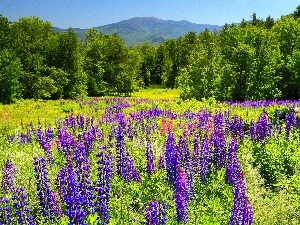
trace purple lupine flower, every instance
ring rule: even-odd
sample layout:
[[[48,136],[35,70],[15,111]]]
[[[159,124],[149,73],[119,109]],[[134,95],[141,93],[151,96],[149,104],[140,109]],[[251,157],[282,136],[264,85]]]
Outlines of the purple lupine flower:
[[[214,162],[217,169],[220,169],[225,166],[226,160],[226,145],[225,134],[223,129],[215,129],[212,137],[212,141],[214,149],[213,158],[214,156]]]
[[[228,155],[228,161],[226,167],[226,183],[229,184],[234,184],[241,170],[240,164],[237,158],[237,152],[238,146],[237,141],[234,137],[229,144]]]
[[[60,216],[55,214],[55,203],[53,202],[52,193],[50,190],[50,187],[48,173],[46,166],[46,162],[44,158],[40,157],[41,158],[35,157],[34,160],[34,166],[38,196],[40,205],[42,211],[42,215],[49,220],[52,221],[54,220],[55,216]]]
[[[158,203],[154,200],[152,200],[149,204],[146,211],[145,215],[146,221],[146,225],[158,225],[159,220],[158,219]]]
[[[198,113],[199,122],[198,124],[198,128],[201,133],[206,127],[207,122],[209,117],[210,117],[210,114],[205,110],[207,109],[201,109]]]
[[[84,135],[84,143],[86,150],[87,154],[89,155],[91,152],[93,147],[93,143],[95,139],[95,134],[94,130],[95,131],[93,127],[91,128],[90,128],[88,132]]]
[[[160,204],[155,201],[155,199],[149,203],[145,213],[146,224],[149,225],[165,225],[166,220],[167,220],[166,216],[166,212],[167,206],[165,202],[164,201],[161,203]]]
[[[48,160],[49,165],[54,166],[54,163],[52,153],[52,146],[51,142],[43,142],[42,145],[41,145],[45,152],[47,157],[47,162]]]
[[[15,175],[16,171],[14,166],[10,160],[7,160],[5,166],[2,170],[2,176],[1,187],[2,193],[6,194],[7,193],[15,186]]]
[[[247,196],[246,195],[246,187],[244,179],[244,176],[242,171],[240,171],[237,175],[234,184],[235,191],[234,192],[234,202],[229,223],[231,225],[249,225],[253,224],[253,214],[252,207]]]
[[[82,209],[81,205],[82,201],[83,200],[79,190],[78,191],[76,180],[76,175],[73,169],[73,168],[72,164],[68,164],[70,165],[67,165],[67,173],[68,171],[67,178],[67,194],[64,198],[66,201],[67,206],[67,210],[66,214],[69,218],[70,220],[70,224],[85,224],[83,221],[86,215],[86,212]]]
[[[205,138],[202,139],[201,150],[199,166],[199,174],[200,180],[202,183],[207,184],[208,182],[209,175],[210,171],[211,157],[211,150],[209,145],[209,141]]]
[[[290,130],[293,126],[295,129],[296,125],[296,114],[293,112],[291,112],[287,114],[285,120],[285,124],[286,136],[288,139],[290,134]]]
[[[66,214],[69,218],[70,219],[70,223],[68,224],[80,224],[85,225],[84,218],[85,218],[87,214],[85,210],[84,210],[82,206],[85,202],[84,196],[82,194],[78,187],[76,180],[77,177],[72,164],[72,160],[71,155],[67,156],[67,162],[65,167],[61,168],[61,169],[57,177],[57,183],[61,199],[66,205]]]
[[[159,160],[158,169],[164,169],[165,167],[165,158],[164,154],[161,154]]]
[[[200,158],[199,146],[198,135],[194,135],[194,139],[193,140],[194,144],[192,160],[193,160],[193,166],[195,171],[198,171],[199,162]]]
[[[150,175],[154,173],[155,172],[154,157],[154,156],[151,143],[150,140],[148,140],[146,146],[146,156],[147,164],[146,169],[148,174]]]
[[[170,132],[168,135],[167,142],[166,140],[165,155],[166,166],[167,178],[168,182],[172,183],[175,181],[176,167],[176,159],[175,140],[175,134]]]
[[[6,198],[0,198],[0,223],[1,225],[8,224],[12,224],[12,215],[11,208],[9,204],[9,200]]]
[[[187,206],[188,208],[188,179],[186,174],[183,168],[179,166],[177,168],[175,186],[175,201],[176,205],[177,221],[180,222],[187,223],[188,221]]]
[[[178,159],[180,163],[184,164],[190,157],[190,152],[186,142],[186,138],[183,136],[182,136],[179,141],[178,145],[177,146],[177,151],[178,155],[176,156],[180,157]]]
[[[90,125],[91,123],[92,125],[92,122],[90,117],[86,117],[86,127],[87,129]]]
[[[166,214],[167,206],[165,201],[164,201],[160,204],[159,209],[159,221],[160,225],[165,225],[167,219]]]
[[[267,113],[265,112],[263,112],[261,116],[259,118],[256,124],[255,130],[256,134],[256,137],[258,141],[263,142],[265,141],[266,137],[271,135],[271,123],[268,119]]]
[[[51,127],[52,126],[48,126],[48,127],[45,133],[46,138],[45,139],[46,142],[51,142],[52,141],[54,136],[53,131]]]
[[[101,152],[97,155],[98,161],[97,160],[98,168],[98,178],[96,204],[97,205],[96,210],[100,215],[101,220],[103,225],[109,223],[110,216],[109,215],[109,204],[110,198],[109,200],[110,190],[110,184],[113,174],[113,157],[111,154],[103,153],[105,152]]]
[[[65,202],[66,201],[65,196],[67,196],[67,179],[66,181],[67,175],[67,169],[66,167],[62,167],[59,171],[59,172],[56,178],[55,183],[57,187],[59,196],[61,200],[61,201]]]
[[[245,197],[245,206],[243,212],[243,220],[242,224],[250,225],[253,224],[253,209],[251,204],[247,195]]]
[[[77,122],[81,130],[85,129],[84,128],[85,120],[84,121],[84,116],[83,115],[79,115],[78,117],[77,115]]]
[[[32,216],[31,214],[31,210],[30,210],[28,201],[27,196],[23,187],[19,188],[14,188],[13,190],[13,194],[12,199],[16,218],[17,216],[18,224],[34,225],[34,221]]]
[[[65,155],[69,155],[72,151],[75,145],[75,141],[73,136],[69,133],[67,129],[59,129],[58,132],[58,136],[57,141],[56,139],[57,145],[59,150],[65,153]]]
[[[189,156],[186,162],[186,166],[185,170],[187,175],[188,181],[188,199],[190,200],[194,199],[195,195],[194,179],[194,175],[193,174],[194,170],[193,169],[193,165],[192,161],[190,157]]]
[[[22,144],[22,145],[26,143],[26,136],[23,132],[20,134],[20,139],[19,137],[20,141],[19,139],[20,144]]]
[[[32,143],[32,135],[30,130],[28,128],[26,137],[27,141],[26,139],[27,143]]]
[[[132,181],[141,182],[141,179],[135,168],[134,164],[134,160],[131,156],[127,156],[124,161],[125,161],[125,167],[126,167],[124,176],[124,180],[129,182]]]
[[[116,113],[116,115],[115,115],[117,123],[118,123],[119,129],[121,129],[124,134],[126,133],[126,122],[125,117],[123,113],[119,112],[120,113]]]
[[[223,129],[223,116],[222,112],[217,113],[214,117],[214,128],[217,129]]]
[[[13,143],[15,139],[15,136],[13,135],[9,135],[8,134],[7,139],[9,143]]]
[[[133,122],[131,117],[128,121],[127,132],[128,138],[132,141],[134,137],[133,132],[133,125],[132,124]]]
[[[62,217],[63,215],[61,208],[58,203],[57,198],[56,192],[51,192],[50,195],[51,200],[53,204],[53,210],[54,214],[58,217]]]
[[[37,131],[35,134],[40,145],[43,150],[45,151],[47,158],[48,163],[52,166],[54,165],[53,156],[52,157],[52,152],[51,147],[52,149],[52,144],[51,142],[53,138],[53,132],[50,126],[48,128],[45,136],[41,129],[41,128],[40,124]]]
[[[122,131],[123,130],[119,127],[116,132],[116,151],[117,169],[117,173],[118,173],[120,177],[124,178],[124,167],[126,155],[125,145],[124,134]]]
[[[94,213],[93,196],[93,188],[90,180],[91,172],[91,163],[88,157],[87,156],[87,152],[85,146],[81,143],[77,143],[77,144],[74,150],[74,162],[75,164],[74,169],[76,176],[76,181],[78,190],[80,193],[81,198],[82,196],[82,201],[81,205],[86,212]]]

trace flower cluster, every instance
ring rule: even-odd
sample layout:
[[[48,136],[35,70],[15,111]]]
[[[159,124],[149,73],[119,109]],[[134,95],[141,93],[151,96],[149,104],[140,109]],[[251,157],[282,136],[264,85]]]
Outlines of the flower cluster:
[[[208,183],[209,176],[211,163],[211,149],[209,143],[209,141],[205,138],[202,139],[200,159],[199,166],[199,173],[200,181],[205,184]]]
[[[163,202],[160,204],[158,203],[154,200],[152,200],[148,205],[145,215],[146,223],[148,225],[165,225],[167,219],[166,216],[166,212],[167,206],[165,202]]]
[[[2,176],[1,187],[2,193],[6,194],[7,193],[15,186],[15,175],[16,171],[14,166],[10,160],[7,160],[7,161],[4,168],[2,170]]]
[[[109,208],[110,184],[113,174],[113,156],[109,153],[101,152],[97,155],[98,161],[97,160],[98,168],[98,178],[96,204],[96,211],[100,214],[100,218],[102,222],[103,225],[109,223],[110,216],[109,215]]]
[[[213,149],[214,147],[213,155],[214,163],[217,169],[220,169],[225,166],[226,160],[226,144],[225,133],[223,129],[221,128],[217,129],[215,129],[213,134],[212,139]]]
[[[297,121],[296,118],[296,114],[294,112],[290,112],[292,113],[289,113],[286,115],[285,122],[286,137],[288,138],[290,134],[290,130],[293,126],[295,129]]]
[[[13,205],[15,211],[15,215],[19,224],[34,225],[34,221],[32,216],[31,214],[31,210],[30,210],[27,196],[23,187],[19,188],[14,188],[12,197]]]
[[[243,172],[240,171],[236,176],[237,179],[235,180],[234,185],[234,200],[233,207],[230,218],[229,225],[252,225],[253,223],[253,212],[252,207],[246,194],[246,186],[245,184]]]
[[[44,158],[40,157],[35,157],[34,160],[34,166],[38,196],[40,205],[42,211],[42,215],[46,218],[51,221],[53,221],[56,216],[61,216],[62,214],[60,208],[57,203],[55,193],[51,192],[50,187],[47,168],[46,167],[46,162]]]
[[[11,208],[9,204],[9,199],[5,198],[0,198],[0,223],[1,225],[4,224],[12,224],[12,215]]]
[[[266,112],[263,112],[261,116],[259,118],[256,124],[255,129],[255,135],[251,133],[251,137],[254,136],[252,137],[256,136],[255,137],[255,140],[260,142],[264,142],[265,140],[268,136],[271,136],[271,132],[272,124],[270,120],[269,120]],[[253,133],[253,130],[252,131]]]
[[[166,143],[165,152],[165,158],[166,166],[167,178],[168,182],[173,183],[174,183],[175,179],[176,169],[176,158],[175,141],[175,137],[174,133],[169,133],[168,136]]]
[[[183,168],[179,166],[178,168],[177,166],[177,170],[176,175],[177,173],[175,184],[175,201],[176,205],[177,221],[180,222],[187,223],[188,221],[187,207],[188,205],[188,179],[186,174]]]
[[[155,171],[154,156],[151,143],[148,139],[146,146],[146,156],[147,164],[146,169],[149,175],[153,174]]]
[[[41,127],[40,123],[39,126],[35,134],[38,141],[41,147],[45,152],[47,156],[48,163],[52,166],[54,165],[54,163],[52,153],[52,147],[53,131],[51,127],[49,126],[44,134],[41,128]]]
[[[77,175],[74,170],[74,168],[72,164],[72,160],[71,156],[68,156],[66,166],[61,168],[57,177],[57,183],[61,199],[65,204],[66,206],[66,214],[69,218],[70,222],[69,224],[80,224],[85,225],[84,218],[86,217],[87,213],[84,208],[84,205],[86,205],[85,199],[80,189],[78,188],[79,186],[77,182]]]

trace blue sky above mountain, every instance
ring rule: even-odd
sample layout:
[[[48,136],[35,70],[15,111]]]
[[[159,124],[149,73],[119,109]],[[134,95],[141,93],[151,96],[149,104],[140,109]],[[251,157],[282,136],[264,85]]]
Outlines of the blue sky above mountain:
[[[0,13],[11,21],[15,21],[22,17],[33,16],[37,16],[43,20],[50,21],[55,27],[64,28],[72,27],[75,28],[86,28],[95,27],[118,22],[124,20],[135,17],[148,17],[153,16],[165,20],[173,20],[177,21],[184,20],[199,24],[203,24],[224,25],[225,23],[240,22],[243,18],[248,21],[254,11],[258,17],[264,19],[270,15],[276,19],[283,15],[293,12],[300,3],[298,0],[208,0],[140,0],[108,0],[110,1],[94,0],[85,1],[77,0],[66,0],[62,1],[58,0],[0,0]]]

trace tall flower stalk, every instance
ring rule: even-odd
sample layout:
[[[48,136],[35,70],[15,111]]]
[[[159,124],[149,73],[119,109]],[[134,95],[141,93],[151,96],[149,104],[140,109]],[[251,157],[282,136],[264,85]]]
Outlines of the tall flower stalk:
[[[3,194],[7,194],[15,185],[15,175],[16,171],[14,166],[12,162],[9,160],[7,160],[3,169],[2,170],[2,174],[1,189]]]
[[[97,186],[96,207],[96,211],[99,213],[101,221],[102,221],[102,225],[108,224],[110,219],[109,211],[110,191],[110,185],[113,174],[113,156],[109,153],[101,152],[97,155],[98,161],[97,160],[98,168],[98,179]]]
[[[34,221],[32,216],[31,214],[31,210],[30,210],[27,196],[23,187],[19,188],[14,188],[12,197],[13,205],[15,213],[15,217],[17,218],[18,224],[23,225],[34,225]]]
[[[61,211],[56,201],[55,194],[51,192],[47,168],[46,167],[46,162],[44,158],[40,157],[35,157],[34,160],[34,167],[36,180],[36,184],[38,195],[40,206],[42,211],[42,215],[48,220],[53,221],[56,216],[60,216],[61,215]]]
[[[183,168],[179,166],[177,169],[175,187],[175,201],[176,205],[177,221],[180,222],[187,223],[188,221],[188,215],[187,211],[188,203],[188,179],[186,174]]]

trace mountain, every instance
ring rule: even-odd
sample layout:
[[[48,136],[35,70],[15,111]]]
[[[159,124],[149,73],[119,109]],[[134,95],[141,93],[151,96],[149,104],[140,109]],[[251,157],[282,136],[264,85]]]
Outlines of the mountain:
[[[221,26],[216,25],[204,24],[196,24],[185,20],[179,21],[168,20],[164,20],[153,17],[137,17],[126,20],[120,22],[102,26],[94,27],[102,33],[108,35],[116,33],[123,39],[126,45],[135,45],[139,43],[147,42],[151,44],[159,44],[168,39],[175,38],[186,35],[187,33],[192,31],[198,33],[202,32],[206,29],[213,31],[214,30],[220,30]],[[86,29],[74,28],[72,29],[78,34],[79,38],[83,38],[86,31]],[[55,31],[62,32],[66,31],[66,29],[53,28]]]

